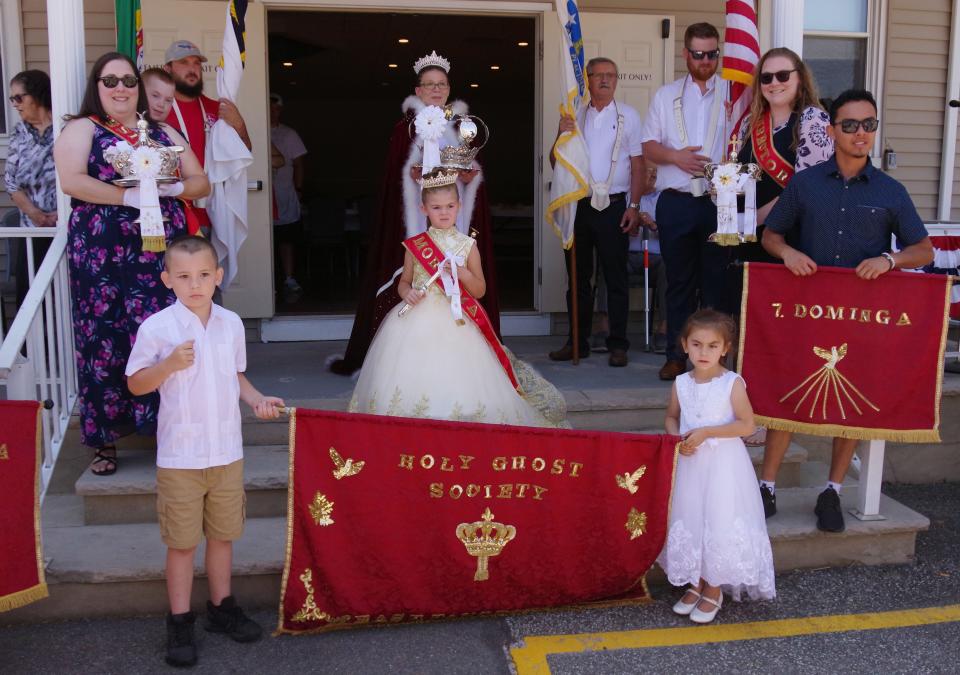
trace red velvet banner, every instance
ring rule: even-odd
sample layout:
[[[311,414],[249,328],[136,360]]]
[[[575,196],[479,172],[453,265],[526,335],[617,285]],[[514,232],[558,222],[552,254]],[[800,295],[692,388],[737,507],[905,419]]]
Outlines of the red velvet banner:
[[[758,423],[774,428],[820,435],[908,442],[939,442],[940,406],[944,347],[947,333],[950,283],[946,276],[891,271],[872,281],[859,279],[851,269],[820,267],[812,277],[796,277],[783,265],[751,263],[745,265],[738,369],[745,379]]]
[[[664,543],[675,458],[676,437],[541,429],[301,410],[291,415],[290,468],[287,545],[277,633],[302,633],[372,624],[394,624],[587,603],[637,602],[647,600],[644,577]]]
[[[3,516],[0,520],[0,549],[3,562],[0,575],[0,611],[7,611],[47,597],[40,540],[39,477],[40,459],[40,404],[35,401],[0,401],[0,477],[0,492],[3,496]]]

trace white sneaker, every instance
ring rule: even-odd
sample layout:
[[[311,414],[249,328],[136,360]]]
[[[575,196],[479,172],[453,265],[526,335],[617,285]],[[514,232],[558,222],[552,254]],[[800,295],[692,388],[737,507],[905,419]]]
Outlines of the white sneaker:
[[[722,605],[723,597],[722,592],[720,596],[717,600],[713,600],[703,595],[699,601],[709,603],[714,607],[709,611],[704,611],[699,608],[699,602],[690,614],[690,618],[694,623],[705,624],[710,623],[715,617]]]

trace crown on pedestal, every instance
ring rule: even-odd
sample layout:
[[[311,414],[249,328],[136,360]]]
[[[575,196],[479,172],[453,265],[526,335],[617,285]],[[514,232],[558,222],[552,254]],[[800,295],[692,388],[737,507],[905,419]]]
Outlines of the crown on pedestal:
[[[475,581],[487,580],[489,576],[487,561],[489,557],[493,557],[499,555],[503,549],[516,535],[516,528],[512,525],[507,525],[493,521],[494,516],[488,506],[482,515],[481,520],[468,523],[460,523],[456,529],[456,534],[465,546],[468,554],[478,558],[477,570],[474,577]]]
[[[421,178],[420,183],[422,189],[436,188],[454,184],[458,177],[460,171],[456,168],[450,168],[443,166],[435,169]]]
[[[138,179],[137,172],[137,166],[133,159],[135,151],[140,148],[150,148],[156,152],[159,162],[159,170],[155,175],[158,183],[174,182],[179,179],[175,175],[179,166],[178,153],[184,149],[179,146],[165,146],[151,139],[148,134],[149,125],[143,113],[138,113],[140,117],[136,124],[138,137],[136,143],[128,150],[124,148],[117,151],[111,160],[112,167],[122,177],[115,182],[122,185],[135,184]]]
[[[416,74],[419,74],[424,69],[428,67],[440,67],[444,72],[449,73],[451,66],[449,60],[448,60],[437,54],[435,50],[433,50],[430,55],[425,56],[416,61],[413,67]]]

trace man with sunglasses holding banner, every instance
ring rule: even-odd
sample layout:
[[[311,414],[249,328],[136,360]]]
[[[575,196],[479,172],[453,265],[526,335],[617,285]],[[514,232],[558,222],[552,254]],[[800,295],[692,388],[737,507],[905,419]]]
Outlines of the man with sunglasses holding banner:
[[[660,88],[654,96],[642,132],[644,157],[659,166],[657,188],[661,193],[655,216],[660,235],[661,251],[667,274],[667,335],[666,362],[659,372],[660,380],[673,380],[686,370],[686,357],[679,345],[679,332],[699,301],[700,306],[728,310],[725,276],[728,253],[725,248],[708,242],[708,236],[716,230],[717,212],[709,194],[704,172],[706,163],[722,161],[725,147],[726,109],[729,83],[716,75],[720,57],[719,32],[709,22],[689,25],[685,33],[683,52],[688,70],[688,75]]]
[[[834,141],[834,156],[822,163],[794,174],[765,222],[762,245],[772,255],[783,260],[786,267],[796,276],[811,276],[822,266],[853,268],[861,279],[875,279],[897,268],[919,268],[933,261],[933,247],[923,223],[903,185],[872,165],[870,155],[878,125],[876,101],[868,91],[848,89],[836,98],[830,108],[828,134]],[[845,528],[839,497],[842,482],[856,449],[857,439],[835,437],[829,479],[816,504],[817,526],[822,531],[839,532]],[[792,437],[791,431],[768,429],[761,478],[761,492],[767,517],[776,513],[775,479]],[[892,235],[896,235],[902,250],[890,252]],[[787,243],[787,234],[796,248]]]

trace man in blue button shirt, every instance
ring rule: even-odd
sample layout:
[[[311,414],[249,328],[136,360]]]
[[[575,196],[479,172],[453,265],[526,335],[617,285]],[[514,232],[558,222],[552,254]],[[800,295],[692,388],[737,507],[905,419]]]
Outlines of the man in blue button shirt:
[[[876,101],[868,91],[848,90],[839,95],[831,105],[829,134],[834,141],[835,153],[831,160],[794,174],[766,221],[762,244],[770,254],[783,260],[787,268],[797,276],[815,275],[819,265],[852,268],[862,279],[874,279],[897,268],[919,268],[933,261],[933,249],[927,232],[904,186],[871,165],[870,156],[878,126]],[[857,439],[834,438],[829,480],[816,505],[817,525],[822,531],[839,532],[845,528],[839,497],[841,485],[857,445]],[[760,485],[766,516],[776,513],[775,478],[792,437],[792,432],[770,429],[767,434]],[[891,235],[896,235],[901,251],[891,252]]]

